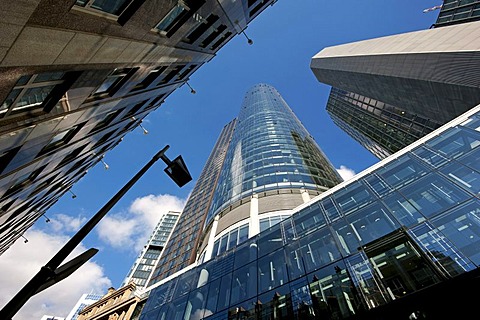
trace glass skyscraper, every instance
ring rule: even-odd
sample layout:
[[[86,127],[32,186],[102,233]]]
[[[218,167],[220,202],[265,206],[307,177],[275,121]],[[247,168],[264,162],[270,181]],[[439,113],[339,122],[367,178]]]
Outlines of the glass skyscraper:
[[[188,200],[170,240],[150,281],[151,285],[196,261],[205,261],[228,250],[291,215],[292,209],[343,181],[339,175],[313,139],[275,88],[266,84],[257,84],[246,93],[238,117],[225,126]]]
[[[257,319],[370,319],[459,319],[475,313],[480,267],[480,105],[347,181],[334,187],[295,209],[292,216],[206,262],[190,268],[160,283],[151,292],[141,316],[141,320],[164,319]]]
[[[122,283],[121,288],[131,282],[135,283],[137,289],[146,287],[148,279],[150,278],[156,267],[161,253],[164,248],[167,241],[176,224],[180,214],[179,212],[169,211],[169,212],[161,216],[149,239],[140,253],[126,277]]]
[[[312,58],[311,69],[320,82],[330,85],[332,89],[326,109],[335,123],[380,159],[394,153],[477,105],[480,100],[480,79],[478,71],[480,46],[477,40],[480,35],[480,21],[418,31],[355,42],[324,48]],[[462,11],[470,1],[448,1],[451,5],[461,3]]]
[[[313,139],[275,88],[266,84],[258,84],[246,92],[237,120],[236,126],[229,145],[205,223],[204,237],[199,248],[200,260],[206,260],[221,253],[253,236],[291,214],[291,209],[341,182],[341,178]]]
[[[406,109],[355,93],[332,87],[331,89],[326,109],[333,122],[378,158],[383,159],[409,145],[427,134],[440,127],[442,123],[434,119],[425,117],[407,110]]]

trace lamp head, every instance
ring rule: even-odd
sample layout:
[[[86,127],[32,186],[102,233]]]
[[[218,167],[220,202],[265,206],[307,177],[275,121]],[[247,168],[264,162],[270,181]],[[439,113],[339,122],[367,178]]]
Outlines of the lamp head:
[[[187,183],[192,180],[192,178],[181,156],[179,156],[173,160],[164,170],[171,179],[180,187],[184,186]]]

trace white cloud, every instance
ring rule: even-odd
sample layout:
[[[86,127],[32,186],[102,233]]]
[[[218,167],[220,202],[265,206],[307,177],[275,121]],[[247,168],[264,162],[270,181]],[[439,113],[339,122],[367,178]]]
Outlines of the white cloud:
[[[172,211],[180,212],[183,208],[185,204],[184,200],[172,195],[164,194],[166,195],[148,195],[134,200],[127,212],[121,212],[107,215],[99,224],[96,228],[99,238],[106,242],[111,246],[118,249],[128,249],[137,252],[142,248],[162,215]]]
[[[43,232],[33,229],[26,232],[25,236],[29,241],[25,244],[21,238],[8,250],[1,256],[0,261],[0,306],[3,307],[49,260],[68,241],[68,237]],[[25,320],[38,319],[47,314],[65,318],[82,294],[92,292],[104,294],[112,282],[106,277],[102,268],[94,262],[89,261],[67,278],[32,297],[19,311],[12,319],[17,320]],[[65,261],[69,260],[87,249],[80,244]]]
[[[50,219],[50,227],[56,232],[75,232],[79,230],[82,225],[86,222],[87,218],[82,216],[76,217],[69,216],[64,214],[57,214]]]
[[[344,180],[345,181],[349,180],[351,178],[356,175],[355,171],[343,165],[341,165],[340,168],[336,169],[337,171]]]

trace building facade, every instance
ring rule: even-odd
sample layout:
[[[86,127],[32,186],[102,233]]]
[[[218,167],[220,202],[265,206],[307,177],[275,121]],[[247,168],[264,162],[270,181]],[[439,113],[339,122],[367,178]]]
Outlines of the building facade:
[[[341,182],[341,178],[310,135],[275,88],[266,84],[258,84],[247,92],[237,118],[225,126],[187,203],[165,252],[149,284],[149,286],[198,260],[203,261],[220,254],[275,224],[291,214],[291,209]],[[185,246],[189,251],[183,259],[183,264],[175,264],[173,257],[181,255]]]
[[[459,117],[391,156],[296,208],[292,216],[205,263],[193,267],[160,283],[152,290],[141,315],[140,320],[163,319],[303,319],[430,319],[467,318],[476,312],[476,295],[471,293],[479,286],[480,258],[480,198],[480,104]]]
[[[383,158],[399,150],[420,137],[458,116],[474,106],[480,101],[480,78],[477,71],[480,65],[479,56],[480,47],[476,39],[480,34],[480,21],[445,27],[419,31],[373,39],[325,48],[312,58],[311,69],[319,81],[333,87],[326,108],[332,119],[353,137],[379,158]]]
[[[116,290],[112,288],[110,288],[107,293],[97,301],[84,308],[78,314],[78,320],[137,320],[144,306],[145,300],[135,293],[136,289],[134,283],[130,283]]]
[[[441,126],[443,124],[431,118],[427,118],[398,107],[388,104],[378,100],[336,88],[331,88],[326,107],[327,112],[335,124],[343,130],[378,158],[383,159],[412,143]]]
[[[169,211],[161,217],[150,238],[147,242],[121,285],[122,287],[131,282],[135,283],[137,290],[146,287],[148,279],[150,278],[159,260],[159,258],[178,220],[180,213],[178,212]]]
[[[172,92],[186,83],[191,75],[205,63],[213,59],[220,48],[236,35],[243,32],[247,25],[275,0],[244,0],[231,2],[210,0],[118,0],[52,0],[3,2],[0,6],[0,149],[0,253],[4,252],[50,207],[95,165],[152,111],[159,107]]]

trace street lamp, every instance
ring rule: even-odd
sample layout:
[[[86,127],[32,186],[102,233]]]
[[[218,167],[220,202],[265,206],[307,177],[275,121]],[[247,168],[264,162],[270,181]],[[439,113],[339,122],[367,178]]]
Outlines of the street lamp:
[[[163,154],[170,147],[167,145],[160,151],[129,181],[68,241],[51,259],[46,265],[42,267],[38,272],[0,311],[0,319],[4,320],[11,319],[32,296],[44,290],[69,276],[98,252],[98,249],[91,248],[68,262],[60,266],[60,265],[67,257],[81,242],[109,211],[137,181],[158,159],[162,159],[168,166],[164,171],[170,176],[179,187],[181,187],[193,179],[192,178],[181,156],[179,156],[172,161]]]

